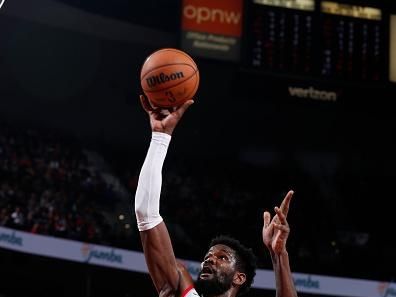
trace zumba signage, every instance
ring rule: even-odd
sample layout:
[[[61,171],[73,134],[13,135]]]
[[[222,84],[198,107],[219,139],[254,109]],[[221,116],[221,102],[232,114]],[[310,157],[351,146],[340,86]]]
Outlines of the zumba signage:
[[[232,1],[226,0],[218,0],[214,1],[208,0],[183,0],[182,13],[182,37],[181,47],[186,51],[197,56],[236,61],[239,60],[240,50],[240,42],[242,30],[243,0],[236,0]]]
[[[0,227],[0,248],[37,255],[50,257],[93,265],[97,265],[137,272],[148,273],[148,271],[143,253],[97,245],[33,234]],[[297,273],[293,273],[294,283],[298,292],[319,295],[362,297],[396,297],[396,283],[323,276]],[[274,276],[273,271],[260,269],[257,270],[253,285],[253,288],[275,290]],[[200,262],[185,260],[180,260],[187,268],[194,280],[196,279],[200,270]]]
[[[15,231],[11,230],[2,232],[1,231],[0,229],[0,242],[2,242],[6,245],[15,246],[20,246],[20,248],[23,244],[23,240],[21,237],[17,236]],[[1,247],[1,243],[0,245]]]

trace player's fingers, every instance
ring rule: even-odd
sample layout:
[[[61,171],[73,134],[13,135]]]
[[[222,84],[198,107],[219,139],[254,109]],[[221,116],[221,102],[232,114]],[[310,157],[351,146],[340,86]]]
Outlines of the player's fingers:
[[[288,225],[287,224],[286,216],[284,215],[279,207],[275,207],[274,209],[278,217],[280,224],[284,225]],[[277,221],[276,223],[278,223]]]
[[[281,204],[280,209],[282,213],[286,216],[288,215],[289,207],[291,199],[294,193],[293,189],[292,191],[291,189],[286,195]]]
[[[288,233],[290,232],[289,226],[287,226],[280,224],[274,223],[273,225],[275,229],[282,231],[282,232],[287,234]]]
[[[194,100],[190,99],[185,102],[180,106],[179,106],[175,112],[176,114],[177,112],[177,115],[181,117],[184,113],[194,102]]]
[[[265,236],[272,237],[274,233],[274,222],[271,222],[267,227],[266,229],[265,227],[265,232],[263,233],[267,235]]]
[[[154,110],[150,103],[148,99],[145,95],[140,95],[140,100],[143,108],[148,114],[150,111],[154,111]]]
[[[271,214],[267,211],[266,210],[263,214],[263,216],[264,228],[268,228],[268,227],[270,223],[271,218]]]

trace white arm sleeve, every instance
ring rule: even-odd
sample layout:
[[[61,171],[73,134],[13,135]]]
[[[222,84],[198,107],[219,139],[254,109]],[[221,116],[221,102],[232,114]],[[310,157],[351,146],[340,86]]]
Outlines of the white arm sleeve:
[[[163,220],[159,213],[161,188],[162,184],[162,169],[163,165],[171,138],[171,136],[165,133],[157,132],[152,132],[152,136],[149,148],[139,176],[138,184],[135,196],[135,212],[139,231],[144,231],[153,228],[162,222]]]

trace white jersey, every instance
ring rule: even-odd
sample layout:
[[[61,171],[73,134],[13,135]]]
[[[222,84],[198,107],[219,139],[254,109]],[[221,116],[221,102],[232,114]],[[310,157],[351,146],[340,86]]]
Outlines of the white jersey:
[[[181,297],[200,297],[197,292],[193,286],[188,287],[182,294]]]

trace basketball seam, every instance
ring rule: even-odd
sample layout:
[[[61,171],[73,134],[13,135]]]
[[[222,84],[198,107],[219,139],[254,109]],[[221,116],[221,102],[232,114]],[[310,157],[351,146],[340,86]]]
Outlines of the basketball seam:
[[[191,92],[187,95],[189,96],[186,95],[184,99],[184,100],[187,99],[191,98],[193,96],[191,96],[195,89],[195,94],[198,89],[199,80],[197,80],[195,81],[195,85]]]
[[[191,78],[197,73],[198,73],[198,70],[194,70],[194,73],[186,78],[186,79],[176,84],[171,86],[172,87],[168,87],[160,89],[154,91],[146,90],[143,88],[142,87],[143,91],[150,93],[154,93],[161,92],[161,91],[175,87],[185,82]],[[176,64],[171,64],[174,65]]]
[[[197,65],[196,64],[196,63],[193,59],[192,57],[191,57],[186,53],[181,50],[170,48],[164,48],[157,51],[173,51],[178,52],[182,54],[193,62],[193,64]]]
[[[189,66],[195,70],[196,71],[197,71],[197,67],[192,67],[192,65],[187,63],[174,63],[170,64],[164,64],[160,66],[155,66],[157,67],[152,68],[148,71],[142,76],[141,75],[141,80],[142,80],[151,72],[160,68],[168,66],[177,65],[184,65]]]

